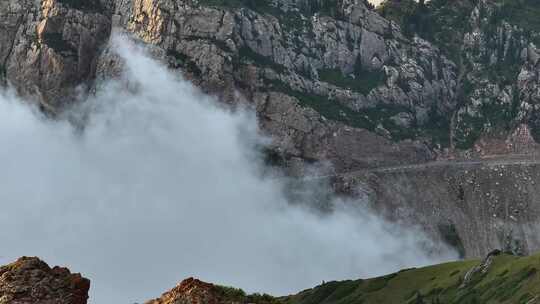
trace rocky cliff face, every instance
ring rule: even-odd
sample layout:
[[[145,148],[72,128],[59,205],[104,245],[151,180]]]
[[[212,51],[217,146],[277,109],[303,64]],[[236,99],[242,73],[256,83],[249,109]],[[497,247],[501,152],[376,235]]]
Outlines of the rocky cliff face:
[[[246,102],[256,109],[262,129],[273,137],[272,157],[293,174],[302,174],[305,163],[329,160],[338,173],[362,168],[424,162],[445,158],[483,157],[494,154],[535,153],[540,132],[540,84],[537,46],[540,28],[531,16],[540,9],[534,1],[522,0],[510,3],[494,0],[430,1],[427,6],[408,1],[390,1],[376,12],[362,0],[310,1],[306,0],[99,0],[88,1],[66,0],[8,0],[0,3],[0,78],[40,104],[44,111],[55,114],[91,91],[96,80],[114,76],[120,64],[106,47],[112,30],[125,31],[153,46],[157,57],[203,89],[229,103]],[[401,174],[399,180],[383,175],[376,184],[352,184],[379,193],[375,201],[388,209],[403,210],[405,205],[429,231],[441,225],[454,225],[467,255],[483,254],[500,243],[496,226],[488,215],[496,202],[490,198],[465,197],[462,203],[455,205],[455,195],[442,180],[431,206],[441,216],[425,217],[426,207],[413,201],[421,199],[424,177],[414,174]],[[465,185],[466,173],[428,171],[425,176],[434,176],[433,185],[448,173]],[[479,183],[488,185],[493,179],[488,175],[478,174]],[[509,205],[518,192],[511,192],[500,204]],[[473,242],[474,237],[487,240],[479,250]],[[475,221],[487,229],[466,228]],[[513,191],[511,179],[499,181]],[[530,213],[527,222],[535,221],[537,213]],[[524,200],[534,206],[533,196]],[[536,243],[530,243],[529,249],[538,249]]]
[[[67,103],[71,102],[76,93],[77,85],[89,85],[94,78],[95,72],[95,63],[99,48],[108,38],[110,31],[110,18],[107,17],[103,7],[96,1],[11,1],[3,1],[0,5],[0,16],[2,20],[0,26],[0,71],[3,77],[17,88],[21,94],[35,98],[45,110],[52,112],[58,112]]]
[[[72,1],[49,1],[21,3],[4,3],[0,11],[9,17],[1,30],[6,31],[3,56],[5,78],[23,93],[34,96],[48,111],[57,112],[79,92],[74,89],[79,85],[90,85],[97,69],[106,76],[111,73],[106,56],[96,59],[113,25],[128,31],[148,43],[158,46],[171,67],[180,69],[193,81],[209,92],[218,94],[223,100],[236,101],[239,93],[257,108],[263,129],[275,137],[275,149],[289,166],[306,161],[331,160],[339,171],[378,163],[417,162],[435,158],[431,143],[441,141],[438,137],[426,144],[415,139],[430,133],[433,114],[448,116],[455,103],[456,67],[438,49],[422,39],[405,39],[398,27],[367,8],[363,2],[343,1],[321,6],[310,2],[279,1],[274,3],[263,1],[251,8],[246,8],[241,1],[234,5],[209,1],[157,1],[118,1],[79,5]]]
[[[514,1],[510,2],[497,0],[459,1],[452,2],[436,0],[425,6],[411,4],[412,1],[389,1],[389,5],[380,9],[382,14],[399,23],[408,35],[418,35],[441,47],[445,53],[458,67],[456,106],[449,120],[450,146],[465,150],[471,147],[482,137],[505,137],[519,125],[525,122],[531,129],[534,137],[538,139],[537,113],[538,109],[538,45],[540,34],[540,27],[536,21],[539,7],[535,1]]]
[[[52,0],[48,1],[3,1],[1,8],[0,75],[22,93],[34,97],[48,112],[59,112],[78,95],[86,93],[96,77],[112,76],[111,59],[103,49],[113,27],[129,32],[147,43],[157,46],[161,58],[208,92],[219,95],[224,101],[237,102],[240,96],[254,105],[259,113],[262,127],[275,137],[275,149],[286,162],[331,160],[339,171],[378,163],[419,162],[433,159],[444,154],[442,149],[470,149],[479,139],[506,136],[522,123],[528,124],[535,138],[537,133],[538,73],[536,66],[540,55],[535,43],[540,35],[536,27],[517,22],[524,9],[531,10],[532,5],[510,9],[497,1],[433,1],[426,7],[412,10],[401,1],[392,9],[399,10],[400,19],[381,9],[387,20],[362,1],[342,0],[329,2],[279,0],[254,3],[247,1],[173,0],[93,1],[89,2]],[[363,148],[358,142],[369,142],[370,149]],[[414,17],[421,21],[409,21]]]
[[[540,248],[540,240],[537,234],[540,211],[537,201],[540,194],[537,186],[540,181],[540,167],[536,165],[519,165],[471,165],[455,167],[450,165],[443,165],[439,167],[381,173],[373,173],[357,177],[365,189],[370,189],[369,193],[375,209],[391,218],[405,220],[423,227],[427,233],[453,247],[463,256],[469,257],[482,256],[491,248],[498,248],[513,254],[530,254]]]
[[[325,7],[290,1],[263,1],[249,8],[232,5],[217,5],[210,1],[136,1],[131,5],[119,5],[115,12],[121,26],[129,30],[144,41],[158,46],[163,49],[171,65],[183,69],[196,83],[209,92],[218,92],[223,99],[231,99],[239,92],[257,107],[263,128],[274,136],[276,149],[286,162],[293,163],[306,160],[331,160],[338,170],[342,170],[371,165],[377,162],[425,161],[435,157],[430,145],[411,140],[431,132],[434,114],[446,116],[455,105],[456,67],[435,47],[420,39],[406,39],[395,25],[366,8],[363,1],[338,1]],[[436,137],[429,144],[442,140]]]
[[[24,257],[11,264],[0,267],[0,303],[4,304],[33,304],[37,303],[44,304],[87,304],[88,294],[90,286],[90,281],[84,278],[79,274],[71,274],[68,269],[59,267],[50,268],[47,264],[37,258],[30,258]]]

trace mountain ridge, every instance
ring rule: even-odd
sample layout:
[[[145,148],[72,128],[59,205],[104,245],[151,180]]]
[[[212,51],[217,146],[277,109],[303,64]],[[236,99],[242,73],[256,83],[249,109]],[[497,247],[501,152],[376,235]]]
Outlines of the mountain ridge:
[[[277,297],[266,294],[247,294],[241,289],[207,283],[195,278],[188,278],[158,298],[145,302],[145,304],[221,304],[244,303],[267,304],[308,304],[389,303],[397,304],[440,303],[522,303],[531,304],[540,302],[539,275],[540,260],[538,254],[527,257],[518,257],[495,250],[481,260],[469,260],[453,262],[419,268],[411,268],[376,278],[340,281],[330,281],[292,295]],[[90,281],[82,278],[80,274],[70,274],[68,269],[57,267],[51,268],[39,259],[24,257],[11,264],[0,267],[0,303],[50,303],[83,304],[87,303]]]

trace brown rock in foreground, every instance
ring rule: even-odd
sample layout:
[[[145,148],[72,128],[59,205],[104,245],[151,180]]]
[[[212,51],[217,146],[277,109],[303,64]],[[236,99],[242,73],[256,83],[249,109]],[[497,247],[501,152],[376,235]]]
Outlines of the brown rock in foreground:
[[[46,304],[86,304],[88,299],[88,293],[90,286],[90,281],[79,274],[72,274],[67,268],[57,267],[50,268],[46,263],[35,257],[22,257],[15,262],[5,266],[0,267],[0,304],[29,304],[33,303]]]
[[[215,285],[203,282],[197,279],[192,278],[188,278],[169,291],[163,294],[160,298],[149,301],[145,304],[171,304],[176,303],[205,304],[212,304],[223,303],[223,299],[220,297],[218,289]]]
[[[194,278],[188,278],[169,291],[165,293],[159,298],[146,302],[146,304],[203,304],[248,303],[267,304],[276,303],[276,298],[269,295],[254,294],[248,295],[242,290],[230,287],[228,287],[207,283]]]

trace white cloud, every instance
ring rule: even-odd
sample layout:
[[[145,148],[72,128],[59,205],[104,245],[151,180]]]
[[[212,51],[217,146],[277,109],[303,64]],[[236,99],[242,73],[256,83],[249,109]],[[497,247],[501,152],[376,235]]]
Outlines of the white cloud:
[[[215,101],[146,56],[144,52],[122,38],[116,37],[114,46],[126,63],[127,70],[122,81],[109,81],[80,110],[88,115],[84,129],[75,128],[65,120],[50,121],[8,91],[0,95],[0,201],[3,207],[0,216],[0,235],[2,264],[22,255],[38,255],[52,264],[65,265],[92,278],[91,303],[130,303],[155,297],[181,280],[192,275],[204,280],[277,294],[292,292],[318,284],[323,280],[354,278],[391,272],[400,268],[431,263],[447,257],[429,258],[418,245],[427,240],[419,233],[385,222],[365,210],[348,208],[339,205],[334,213],[323,216],[301,207],[291,207],[285,198],[281,180],[261,177],[261,163],[254,147],[260,138],[253,113],[246,111],[231,112],[218,107]],[[127,80],[131,89],[124,87]]]

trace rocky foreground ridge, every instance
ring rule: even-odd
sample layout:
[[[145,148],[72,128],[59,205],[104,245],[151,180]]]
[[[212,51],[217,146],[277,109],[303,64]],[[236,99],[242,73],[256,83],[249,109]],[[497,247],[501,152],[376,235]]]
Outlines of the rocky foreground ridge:
[[[20,93],[38,103],[44,111],[54,116],[86,94],[91,94],[97,82],[115,76],[119,62],[106,47],[112,30],[125,31],[153,47],[155,57],[182,73],[203,90],[229,103],[248,102],[256,109],[262,129],[274,138],[268,160],[300,176],[306,164],[329,160],[338,174],[368,168],[432,162],[437,160],[500,157],[516,154],[537,157],[540,134],[540,26],[537,21],[540,9],[536,1],[465,0],[449,1],[433,0],[423,5],[410,1],[391,0],[375,11],[362,0],[87,0],[5,0],[0,3],[0,82],[14,86]],[[492,166],[452,167],[442,173],[437,170],[386,172],[366,172],[352,178],[335,179],[336,188],[346,193],[364,196],[379,210],[389,216],[420,224],[435,238],[455,246],[465,256],[480,256],[495,248],[509,249],[517,253],[528,253],[540,248],[533,225],[540,217],[536,201],[540,194],[534,185],[540,182],[537,166]],[[424,192],[429,200],[420,199]]]
[[[79,274],[71,274],[67,268],[57,267],[50,268],[47,264],[37,258],[24,257],[11,264],[0,267],[0,303],[5,304],[83,304],[87,303],[90,281],[84,278]]]
[[[420,268],[406,269],[396,273],[378,278],[328,282],[294,295],[279,297],[257,294],[248,295],[240,289],[215,285],[191,278],[185,280],[158,298],[146,302],[146,304],[230,304],[237,303],[272,304],[347,304],[351,303],[380,304],[458,303],[462,304],[483,303],[540,303],[540,277],[538,273],[540,256],[518,257],[495,251],[482,260],[472,260],[449,263]],[[67,269],[57,267],[51,268],[37,258],[22,258],[15,262],[0,268],[0,303],[21,304],[87,304],[90,282],[77,274],[71,274]]]

